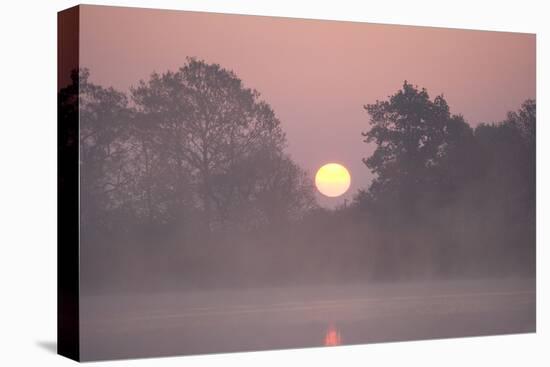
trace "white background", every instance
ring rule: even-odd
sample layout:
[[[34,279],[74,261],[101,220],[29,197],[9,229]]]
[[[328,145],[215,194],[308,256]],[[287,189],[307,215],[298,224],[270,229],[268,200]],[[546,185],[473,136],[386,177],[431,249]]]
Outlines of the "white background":
[[[76,363],[54,354],[56,335],[56,12],[78,3],[74,1],[2,1],[0,16],[0,265],[0,366],[64,366]],[[550,156],[548,118],[550,114],[549,86],[550,44],[549,12],[544,9],[546,1],[442,1],[403,0],[399,1],[287,1],[281,0],[259,1],[232,0],[158,1],[91,1],[96,4],[134,6],[327,19],[348,20],[396,24],[421,25],[537,33],[537,49],[538,155],[537,204],[538,332],[534,334],[364,345],[359,346],[135,360],[96,363],[100,366],[373,366],[549,366],[550,362],[548,275],[549,258],[546,246],[550,237],[548,226],[550,201],[548,163]]]

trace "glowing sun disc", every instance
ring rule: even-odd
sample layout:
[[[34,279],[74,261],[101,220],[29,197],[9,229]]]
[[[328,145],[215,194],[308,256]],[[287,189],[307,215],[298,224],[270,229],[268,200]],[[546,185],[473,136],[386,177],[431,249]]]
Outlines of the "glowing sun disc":
[[[319,192],[324,195],[330,197],[337,197],[342,195],[349,189],[351,182],[351,178],[349,172],[343,165],[336,163],[329,163],[322,166],[317,172],[315,178],[315,184]]]

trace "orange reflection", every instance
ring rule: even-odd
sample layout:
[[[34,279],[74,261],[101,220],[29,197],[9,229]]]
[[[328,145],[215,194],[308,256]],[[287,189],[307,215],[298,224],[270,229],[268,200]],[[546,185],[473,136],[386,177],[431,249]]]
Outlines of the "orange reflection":
[[[325,335],[324,341],[324,345],[327,346],[336,346],[341,345],[342,340],[340,332],[333,326],[331,325],[328,329]]]

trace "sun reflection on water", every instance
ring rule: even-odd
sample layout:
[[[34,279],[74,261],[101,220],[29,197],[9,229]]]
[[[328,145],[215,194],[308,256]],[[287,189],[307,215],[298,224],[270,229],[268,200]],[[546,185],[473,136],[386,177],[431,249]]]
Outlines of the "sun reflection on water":
[[[341,345],[342,341],[342,339],[340,331],[332,325],[330,325],[325,334],[324,341],[324,345],[327,346],[336,346]]]

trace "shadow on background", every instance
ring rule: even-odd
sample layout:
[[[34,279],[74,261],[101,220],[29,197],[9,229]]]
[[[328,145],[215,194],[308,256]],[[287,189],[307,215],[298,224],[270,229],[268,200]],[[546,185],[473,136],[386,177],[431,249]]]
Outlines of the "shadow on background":
[[[43,349],[47,351],[52,353],[57,354],[57,342],[55,341],[37,341],[36,344]]]

